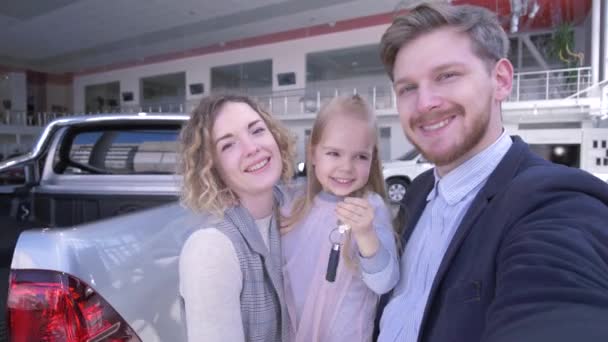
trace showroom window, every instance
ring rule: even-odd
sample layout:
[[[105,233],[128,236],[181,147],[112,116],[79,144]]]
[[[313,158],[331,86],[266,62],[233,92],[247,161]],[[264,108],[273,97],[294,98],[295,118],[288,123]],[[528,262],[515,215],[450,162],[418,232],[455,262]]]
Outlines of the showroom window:
[[[250,94],[266,94],[272,91],[272,60],[266,60],[244,63],[213,67],[211,69],[211,92],[236,92]]]
[[[378,45],[368,45],[350,48],[312,53],[306,55],[306,78],[307,82],[319,82],[354,78],[373,75],[385,77],[384,69],[379,56]]]
[[[180,107],[185,103],[186,93],[186,76],[184,72],[141,78],[141,99],[140,103],[144,111],[155,112],[178,112],[182,111]]]
[[[85,111],[88,113],[110,113],[119,111],[120,105],[119,96],[120,98],[120,83],[116,81],[107,83],[91,85],[85,87]]]

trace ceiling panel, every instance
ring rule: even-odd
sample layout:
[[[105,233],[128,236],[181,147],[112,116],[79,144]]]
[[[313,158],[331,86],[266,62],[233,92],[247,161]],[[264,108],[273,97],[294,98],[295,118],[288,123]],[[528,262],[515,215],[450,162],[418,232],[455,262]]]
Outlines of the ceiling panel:
[[[5,0],[0,3],[0,14],[17,19],[25,20],[31,18],[48,14],[50,12],[77,2],[82,0],[51,0],[35,1],[27,0],[15,1]]]
[[[39,70],[51,72],[68,72],[141,59],[150,56],[188,50],[213,44],[335,21],[387,12],[394,9],[400,1],[394,0],[186,0],[179,1],[154,0],[45,0],[57,6],[21,21],[0,16],[0,37],[0,44],[3,48],[0,54],[0,65],[9,61],[18,60]],[[10,13],[19,13],[23,17],[30,11],[10,9]]]

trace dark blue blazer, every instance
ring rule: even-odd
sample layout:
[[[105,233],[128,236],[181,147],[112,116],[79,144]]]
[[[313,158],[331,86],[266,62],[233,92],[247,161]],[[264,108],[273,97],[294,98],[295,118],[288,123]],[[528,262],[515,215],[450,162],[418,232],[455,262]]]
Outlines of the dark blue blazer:
[[[431,290],[421,325],[419,341],[430,342],[464,341],[511,342],[573,342],[608,341],[608,184],[583,171],[551,163],[535,155],[519,137],[513,137],[514,143],[472,203],[456,232],[441,264]],[[434,183],[432,169],[415,179],[408,190],[404,205],[410,216],[402,237],[405,246],[426,204],[426,198]],[[408,308],[403,307],[403,316],[408,315]]]

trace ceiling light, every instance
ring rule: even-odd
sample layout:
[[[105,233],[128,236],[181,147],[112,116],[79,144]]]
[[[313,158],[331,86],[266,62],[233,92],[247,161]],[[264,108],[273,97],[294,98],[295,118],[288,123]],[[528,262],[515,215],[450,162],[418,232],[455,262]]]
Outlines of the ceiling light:
[[[565,155],[566,154],[566,150],[565,147],[561,146],[556,146],[555,148],[554,146],[553,152],[556,156],[560,157]]]

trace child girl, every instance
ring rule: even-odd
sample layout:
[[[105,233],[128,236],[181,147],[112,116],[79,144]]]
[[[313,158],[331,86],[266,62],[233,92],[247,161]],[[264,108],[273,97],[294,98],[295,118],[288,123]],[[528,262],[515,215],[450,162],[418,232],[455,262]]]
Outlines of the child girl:
[[[288,218],[282,229],[282,241],[285,300],[291,324],[291,341],[346,341],[350,342],[371,341],[375,311],[379,295],[390,291],[399,279],[399,268],[390,212],[384,201],[385,194],[384,185],[378,154],[377,130],[375,117],[371,110],[359,96],[335,98],[320,110],[314,124],[307,147],[307,184],[284,210],[283,215]],[[332,243],[342,237],[341,255],[334,283],[326,280],[326,272]],[[338,224],[349,226],[349,230],[342,236],[336,229]]]

